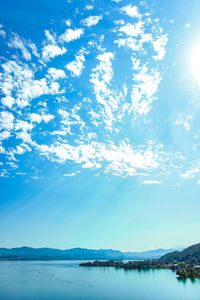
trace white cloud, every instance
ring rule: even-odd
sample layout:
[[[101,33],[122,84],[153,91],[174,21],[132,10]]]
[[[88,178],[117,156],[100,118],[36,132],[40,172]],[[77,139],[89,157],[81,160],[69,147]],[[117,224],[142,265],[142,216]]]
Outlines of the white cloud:
[[[125,35],[137,37],[138,35],[142,34],[144,30],[143,27],[144,23],[141,21],[135,24],[133,24],[129,23],[123,26],[118,30],[121,32],[123,32],[127,34]]]
[[[84,126],[85,128],[85,122],[83,121],[78,113],[79,113],[80,107],[78,106],[76,106],[70,110],[59,109],[58,112],[61,116],[62,118],[61,122],[62,126],[62,133],[64,130],[65,134],[71,134],[73,133],[71,131],[74,126],[76,129],[76,135],[77,133],[77,127],[79,128],[82,133]],[[60,133],[59,131],[58,133]]]
[[[45,35],[48,41],[49,43],[50,41],[50,43],[55,45],[56,44],[56,40],[54,35],[52,34],[47,30],[45,30]]]
[[[109,149],[104,152],[105,160],[107,160],[111,162],[112,163],[107,166],[107,171],[112,171],[112,169],[117,176],[118,172],[120,176],[121,174],[122,170],[124,174],[129,175],[131,170],[131,175],[137,175],[139,171],[144,171],[148,172],[148,170],[157,168],[159,165],[158,159],[158,155],[152,150],[151,146],[147,147],[147,149],[133,149],[131,145],[125,141],[122,141],[118,147],[115,145],[111,144]]]
[[[22,144],[16,146],[16,148],[10,149],[9,150],[7,153],[7,154],[9,158],[9,160],[12,160],[17,161],[17,158],[16,160],[15,155],[22,155],[27,152],[31,152],[31,148],[27,145],[23,143],[20,143]]]
[[[0,177],[9,177],[9,173],[8,172],[6,169],[2,169],[1,174],[0,172]]]
[[[4,148],[0,145],[0,153],[3,154],[6,152]],[[3,163],[0,163],[0,165],[3,165]]]
[[[14,153],[20,155],[21,155],[28,151],[29,152],[31,152],[31,148],[27,145],[22,143],[22,144],[16,146],[16,149],[13,150]]]
[[[65,78],[66,76],[65,72],[63,71],[65,70],[53,68],[49,68],[48,71],[48,72],[53,79],[54,80],[60,79],[61,78]]]
[[[32,51],[33,55],[37,56],[35,57],[40,57],[40,53],[39,55],[37,48],[35,44],[31,42],[30,42],[27,44],[28,46]]]
[[[55,135],[62,136],[66,136],[67,134],[71,134],[70,129],[71,128],[68,128],[64,130],[58,130],[50,132],[49,133],[49,134],[54,136]]]
[[[24,144],[25,143],[30,144],[32,145],[33,143],[31,138],[31,134],[27,132],[22,130],[23,131],[16,132],[16,138],[22,140]]]
[[[192,119],[192,116],[190,115],[185,117],[181,114],[180,113],[177,117],[177,118],[174,123],[176,125],[183,125],[185,129],[185,130],[189,131],[190,129],[190,123]]]
[[[181,174],[180,173],[180,177],[186,180],[191,179],[195,177],[195,175],[200,173],[200,167],[199,165],[194,167],[192,167],[189,171],[188,169],[185,173]]]
[[[142,181],[142,184],[145,185],[149,185],[158,184],[162,184],[163,182],[162,181],[154,180],[146,180]]]
[[[27,122],[28,121],[18,120],[17,120],[15,125],[15,129],[16,131],[20,130],[24,132],[29,131],[31,131],[33,127],[33,126],[32,124]]]
[[[67,29],[60,37],[60,41],[63,42],[69,42],[79,39],[84,32],[84,29],[80,28],[78,29]]]
[[[26,81],[24,85],[18,94],[18,98],[16,101],[19,107],[23,108],[24,107],[28,105],[29,98],[30,99],[31,99],[39,97],[44,94],[53,94],[58,93],[57,88],[59,86],[56,86],[56,91],[54,86],[53,88],[52,86],[53,82],[49,87],[45,78],[38,80]]]
[[[82,167],[83,168],[97,169],[101,168],[101,164],[94,162],[87,162],[83,164]]]
[[[100,125],[101,121],[100,122],[101,116],[100,114],[96,112],[92,109],[93,110],[90,110],[88,114],[90,115],[92,124],[96,126],[97,127]]]
[[[30,116],[30,120],[33,124],[34,122],[37,123],[41,123],[43,120],[46,124],[47,123],[53,119],[55,118],[55,116],[50,114],[45,114],[47,115],[43,114],[42,115],[35,113],[31,113]]]
[[[16,172],[16,175],[24,175],[24,176],[28,174],[24,172]]]
[[[85,58],[84,54],[84,50],[82,50],[84,49],[80,50],[78,54],[75,56],[75,60],[69,63],[64,67],[71,72],[71,75],[75,77],[79,77],[82,73],[84,66]]]
[[[164,34],[159,36],[156,38],[157,39],[153,41],[153,45],[154,49],[157,53],[157,55],[155,56],[153,56],[155,60],[162,60],[164,57],[166,52],[165,48],[168,41],[168,35],[166,34]]]
[[[135,70],[139,70],[140,68],[140,60],[135,57],[131,57],[131,58],[133,65],[133,69]]]
[[[114,43],[118,44],[119,47],[121,47],[125,46],[132,49],[134,51],[139,51],[141,48],[141,46],[135,38],[129,37],[125,39],[120,38],[120,39],[114,41]]]
[[[7,107],[11,109],[15,102],[15,99],[14,98],[10,96],[5,96],[7,97],[4,97],[1,99],[2,105]]]
[[[15,163],[11,162],[7,162],[6,164],[10,166],[12,168],[17,169],[18,167]]]
[[[14,126],[13,121],[14,123],[14,117],[12,113],[6,111],[2,111],[1,113],[0,111],[0,130],[5,130],[10,131],[12,130]]]
[[[0,29],[0,37],[1,35],[4,39],[6,36],[6,32],[2,29]]]
[[[48,43],[48,44],[43,47],[42,52],[42,57],[44,60],[46,62],[57,56],[62,55],[64,55],[67,51],[68,50],[64,47],[60,47],[56,42],[56,38],[55,34],[50,33],[48,30],[45,30],[45,35],[47,39]]]
[[[161,77],[157,69],[152,68],[148,68],[148,64],[145,64],[146,58],[148,54],[146,50],[145,44],[149,43],[150,47],[154,49],[157,53],[157,55],[151,57],[155,60],[160,60],[164,58],[165,52],[165,48],[167,41],[167,34],[161,34],[162,32],[161,28],[157,27],[153,27],[153,33],[146,32],[145,22],[141,21],[133,24],[129,23],[119,28],[119,32],[123,32],[127,34],[129,38],[120,38],[113,43],[117,43],[119,47],[127,47],[132,49],[133,53],[132,59],[133,65],[133,76],[134,84],[131,97],[132,101],[132,108],[135,115],[147,114],[151,108],[152,102],[156,99],[154,95],[156,92],[159,84],[161,80]],[[123,10],[128,12],[130,7],[129,7]],[[136,8],[131,12],[135,11],[135,14],[137,14],[137,10]],[[153,36],[154,30],[156,33],[156,37]],[[136,58],[140,55],[140,59]],[[160,35],[157,35],[159,31]],[[153,21],[150,19],[151,23]]]
[[[121,19],[117,20],[116,20],[113,22],[117,25],[124,25],[125,21]]]
[[[119,176],[129,176],[146,175],[153,170],[157,169],[160,165],[162,161],[159,156],[159,149],[152,149],[152,146],[142,147],[138,149],[134,149],[129,143],[128,141],[123,141],[117,146],[112,143],[106,145],[106,144],[91,141],[90,143],[81,145],[75,146],[65,143],[58,143],[55,145],[48,146],[46,145],[36,145],[37,149],[40,151],[41,155],[45,155],[49,159],[53,161],[57,161],[61,163],[64,163],[69,160],[73,161],[78,164],[81,164],[83,168],[87,168],[98,169],[103,167],[102,162],[105,165],[104,172]]]
[[[122,115],[125,107],[123,101],[125,97],[125,90],[118,92],[117,90],[113,90],[110,85],[111,85],[111,81],[113,74],[112,61],[114,58],[114,54],[110,52],[105,52],[97,56],[99,63],[96,68],[93,68],[90,81],[93,85],[97,103],[98,103],[99,110],[95,112],[98,115],[100,115],[100,122],[105,125],[105,129],[111,131],[118,130],[115,128],[116,122],[121,122]],[[89,114],[93,119],[93,124],[98,127],[98,121],[93,118],[94,114],[91,109]]]
[[[73,22],[69,19],[65,21],[66,25],[69,27],[70,27],[72,23]]]
[[[161,80],[160,73],[159,75],[158,71],[150,70],[145,66],[143,66],[137,74],[134,74],[133,79],[136,83],[133,87],[131,96],[134,113],[139,115],[146,114],[148,113],[151,107],[151,103],[156,99],[153,96],[156,92],[159,84]]]
[[[30,53],[25,46],[20,37],[16,34],[14,34],[14,37],[8,44],[9,47],[20,49],[22,52],[23,57],[27,60],[31,60],[31,55]]]
[[[98,71],[102,76],[103,82],[105,82],[109,83],[112,78],[113,74],[112,65],[111,60],[114,59],[114,54],[111,52],[105,52],[105,53],[98,55],[97,58],[100,62],[99,66],[94,70]],[[94,78],[92,78],[91,82],[94,82]],[[94,77],[93,75],[92,77]]]
[[[125,6],[121,8],[121,12],[123,12],[127,14],[129,16],[135,18],[141,18],[141,14],[139,13],[138,8],[137,6],[132,6],[131,4],[126,6]]]
[[[58,94],[64,92],[64,90],[60,91],[59,92],[60,85],[59,87],[59,83],[55,82],[51,82],[50,84],[49,91],[48,93],[54,95],[54,94]]]
[[[121,32],[123,32],[129,37],[125,38],[118,38],[120,39],[114,41],[114,43],[117,43],[119,47],[126,47],[131,48],[134,52],[136,51],[140,51],[140,53],[145,53],[145,44],[147,43],[151,44],[151,48],[153,46],[152,43],[153,42],[152,33],[145,32],[146,30],[145,25],[144,27],[145,23],[146,22],[140,21],[134,24],[129,23],[123,26],[118,29],[120,33],[121,36]],[[157,49],[158,51],[158,46]]]
[[[52,58],[56,57],[56,56],[65,54],[68,51],[63,47],[61,48],[57,45],[47,45],[43,47],[42,54],[42,58],[46,61],[50,60]]]
[[[102,103],[103,99],[101,96],[102,93],[105,94],[108,92],[107,85],[111,81],[113,74],[112,64],[111,60],[114,58],[114,54],[110,52],[105,52],[105,53],[98,55],[97,58],[98,59],[100,63],[99,64],[96,68],[93,69],[93,73],[91,75],[91,80],[90,78],[91,84],[92,82],[94,86],[94,90],[98,101]]]
[[[36,122],[36,123],[40,123],[42,120],[42,116],[38,114],[34,113],[33,113],[31,114],[30,115],[30,119],[31,123]]]
[[[85,8],[85,10],[92,10],[94,8],[93,5],[86,5]]]
[[[75,176],[76,175],[75,171],[74,173],[71,173],[63,174],[64,177],[68,177]]]
[[[84,26],[90,27],[98,24],[99,21],[102,20],[102,15],[98,16],[90,16],[85,19],[81,21],[81,24]]]
[[[0,141],[7,139],[11,136],[11,132],[9,131],[5,131],[7,130],[0,132]]]
[[[1,65],[4,72],[0,77],[0,86],[2,93],[6,96],[3,99],[3,104],[8,106],[8,104],[11,109],[14,102],[21,109],[30,105],[30,101],[35,98],[42,96],[40,95],[50,94],[54,95],[64,92],[59,90],[60,87],[58,83],[53,81],[53,79],[49,77],[49,78],[34,79],[35,75],[34,71],[25,64],[18,64],[14,61],[9,61]]]

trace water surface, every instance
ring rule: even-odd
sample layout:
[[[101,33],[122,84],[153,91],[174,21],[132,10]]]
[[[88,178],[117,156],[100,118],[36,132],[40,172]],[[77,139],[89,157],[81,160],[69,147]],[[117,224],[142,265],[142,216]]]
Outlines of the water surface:
[[[44,300],[48,299],[53,300],[63,299],[68,300],[144,300],[200,300],[200,279],[194,281],[188,280],[184,282],[176,279],[175,273],[169,270],[158,270],[142,271],[132,270],[126,271],[122,269],[108,268],[100,268],[78,267],[79,261],[52,261],[46,262],[42,261],[32,262],[34,261],[24,262],[4,262],[0,262],[0,300]]]

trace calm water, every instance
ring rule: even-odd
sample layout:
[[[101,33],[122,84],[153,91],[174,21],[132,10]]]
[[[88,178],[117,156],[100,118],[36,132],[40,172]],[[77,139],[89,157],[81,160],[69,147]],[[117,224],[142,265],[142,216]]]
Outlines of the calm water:
[[[123,269],[117,270],[113,268],[95,268],[79,267],[77,261],[56,261],[46,262],[40,261],[38,262],[0,262],[0,299],[5,300],[9,299],[16,300],[30,300],[34,299],[41,300],[50,299],[55,300],[59,299],[72,300],[111,300],[165,300],[200,300],[200,279],[193,282],[189,280],[185,282],[176,280],[175,273],[168,270],[142,271],[139,272],[135,270],[125,271]]]

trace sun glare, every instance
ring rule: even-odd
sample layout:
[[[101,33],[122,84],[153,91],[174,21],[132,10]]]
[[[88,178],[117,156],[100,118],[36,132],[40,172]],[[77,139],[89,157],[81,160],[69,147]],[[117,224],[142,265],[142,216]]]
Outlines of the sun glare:
[[[190,66],[192,74],[194,78],[200,86],[200,42],[196,44],[192,49],[190,56]]]

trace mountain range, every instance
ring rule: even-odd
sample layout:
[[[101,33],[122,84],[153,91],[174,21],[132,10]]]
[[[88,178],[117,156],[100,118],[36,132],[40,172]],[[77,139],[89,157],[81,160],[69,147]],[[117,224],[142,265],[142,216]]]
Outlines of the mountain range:
[[[12,249],[4,248],[0,248],[0,260],[95,260],[99,259],[106,260],[136,260],[153,259],[157,259],[164,255],[168,253],[173,252],[178,249],[157,249],[149,251],[139,252],[123,252],[118,250],[106,249],[102,249],[96,250],[84,248],[75,248],[63,250],[50,248],[40,248],[22,247],[17,248],[10,248]]]

